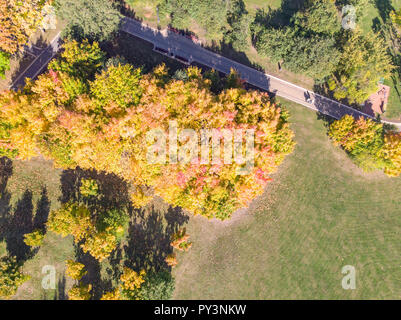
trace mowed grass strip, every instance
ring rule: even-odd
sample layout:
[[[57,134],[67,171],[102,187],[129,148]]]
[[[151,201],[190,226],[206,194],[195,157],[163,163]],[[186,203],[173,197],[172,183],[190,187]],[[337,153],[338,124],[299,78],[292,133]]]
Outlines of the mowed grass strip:
[[[274,180],[261,198],[255,201],[247,213],[233,216],[233,220],[228,222],[208,221],[200,217],[191,217],[188,229],[194,244],[190,251],[179,256],[179,264],[175,271],[177,283],[174,299],[278,299],[282,298],[299,299],[399,299],[401,295],[401,244],[400,240],[401,230],[401,178],[389,178],[379,172],[367,174],[353,164],[342,150],[332,145],[327,136],[323,120],[316,120],[316,114],[298,105],[285,101],[291,113],[291,124],[296,133],[297,148],[274,176]],[[342,275],[341,270],[344,265],[353,265],[356,269],[356,290],[344,290],[341,285]]]

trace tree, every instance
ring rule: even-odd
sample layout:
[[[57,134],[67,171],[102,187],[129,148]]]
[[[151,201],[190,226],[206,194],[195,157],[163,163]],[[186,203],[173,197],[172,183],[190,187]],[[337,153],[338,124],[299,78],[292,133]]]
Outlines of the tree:
[[[84,197],[86,198],[97,197],[99,193],[98,194],[99,188],[97,182],[93,179],[81,179],[80,194]]]
[[[231,43],[234,49],[239,50],[246,50],[248,45],[249,25],[250,22],[248,13],[245,7],[245,3],[241,0],[234,0],[229,2],[229,7],[227,11],[227,21],[231,28],[225,33],[224,38],[227,43]]]
[[[288,112],[272,102],[267,94],[243,89],[242,82],[234,72],[222,81],[221,91],[214,93],[211,88],[216,85],[197,68],[189,67],[186,81],[171,79],[166,68],[161,65],[145,76],[129,65],[108,66],[98,74],[93,74],[97,68],[100,54],[77,56],[81,49],[74,43],[65,45],[75,54],[68,53],[51,64],[52,69],[27,85],[23,92],[5,92],[0,97],[3,106],[0,112],[0,120],[11,126],[8,143],[18,150],[18,156],[25,159],[39,153],[54,161],[56,165],[65,168],[76,168],[93,169],[116,174],[130,182],[135,192],[131,198],[141,205],[153,195],[157,194],[171,204],[210,218],[226,219],[237,209],[248,206],[253,199],[262,192],[269,179],[269,174],[275,171],[286,155],[292,152],[294,145],[293,134],[288,125]],[[219,137],[219,146],[225,147],[221,140],[222,130],[254,130],[254,165],[251,169],[243,162],[234,161],[223,165],[211,162],[211,152],[204,163],[200,163],[200,154],[191,161],[181,161],[177,164],[148,162],[148,150],[153,143],[146,137],[156,128],[168,131],[171,122],[176,122],[178,127],[192,129],[196,131],[217,129]],[[51,227],[55,232],[74,235],[77,242],[84,238],[83,248],[93,254],[102,248],[107,250],[95,254],[98,258],[107,256],[119,237],[117,227],[99,229],[100,218],[93,219],[92,215],[101,216],[85,207],[69,204],[51,218]],[[81,82],[89,89],[82,93],[70,93],[67,79],[84,79],[85,72],[94,76],[94,81]],[[97,43],[94,50],[86,43],[83,52],[97,52]],[[152,190],[153,194],[143,192],[143,187]],[[106,93],[101,90],[104,85],[110,85]],[[212,137],[208,136],[208,146],[212,145]],[[236,174],[247,169],[245,176]],[[75,58],[80,63],[73,69]],[[83,219],[83,223],[77,224],[78,219]],[[92,230],[90,238],[86,230]],[[178,146],[185,145],[182,140]]]
[[[69,301],[70,300],[90,300],[91,296],[90,291],[91,293],[92,287],[93,286],[89,284],[89,285],[80,284],[78,285],[74,285],[68,292]]]
[[[339,31],[341,27],[338,10],[335,4],[335,0],[313,0],[315,1],[310,1],[305,10],[297,12],[293,18],[295,26],[299,27],[304,32],[312,32],[314,33],[332,36]]]
[[[386,47],[383,39],[378,35],[371,32],[365,37],[360,30],[358,29],[348,33],[348,37],[343,49],[336,73],[330,77],[328,83],[329,89],[334,92],[335,99],[342,99],[347,98],[350,103],[362,103],[373,93],[377,90],[377,85],[380,78],[388,79],[394,67],[390,56],[384,48]]]
[[[66,263],[66,274],[71,278],[78,281],[86,274],[87,274],[87,271],[85,269],[85,265],[81,263],[71,260],[67,260]]]
[[[101,300],[167,300],[171,298],[175,286],[174,279],[168,271],[163,270],[156,272],[147,273],[143,270],[136,272],[130,268],[124,267],[122,275],[120,277],[118,285],[114,290],[104,293]]]
[[[57,14],[64,20],[68,22],[66,32],[68,36],[78,40],[81,40],[85,38],[102,42],[110,39],[118,29],[120,23],[121,15],[113,3],[113,2],[106,0],[56,0]]]
[[[45,235],[44,235],[43,231],[39,230],[35,230],[34,232],[30,233],[24,235],[24,240],[25,244],[29,246],[36,247],[41,246],[42,243]]]
[[[8,256],[3,256],[5,257],[0,258],[0,297],[2,298],[9,299],[16,294],[18,287],[30,279],[30,276],[23,274],[21,269],[21,265],[17,263],[16,258]]]
[[[192,244],[192,242],[188,241],[190,235],[186,234],[186,229],[184,228],[177,232],[172,236],[172,240],[171,245],[172,247],[181,251],[187,251],[191,248]]]
[[[0,78],[4,79],[5,77],[5,72],[10,69],[10,54],[6,52],[0,50]]]
[[[65,73],[73,77],[81,79],[83,81],[87,81],[93,78],[98,71],[102,69],[106,54],[100,48],[97,42],[90,44],[88,40],[84,39],[81,43],[74,40],[63,43],[63,50],[59,59],[52,60],[49,64],[49,69]]]
[[[230,29],[230,27],[227,21],[227,6],[225,0],[205,0],[201,1],[195,0],[165,0],[159,6],[160,14],[165,15],[169,15],[173,26],[180,29],[187,29],[196,21],[206,32],[205,34],[208,39],[217,41],[222,40],[225,32]]]
[[[100,212],[96,210],[90,210],[86,205],[71,202],[65,204],[59,209],[51,212],[47,223],[49,230],[61,235],[66,236],[70,234],[74,236],[75,243],[80,243],[80,246],[84,252],[88,252],[96,259],[100,261],[108,257],[115,248],[122,237],[124,233],[124,225],[127,220],[126,212],[115,209],[111,209]]]
[[[114,291],[104,293],[101,298],[101,300],[121,300],[121,295],[120,290],[121,289],[117,288],[113,290]]]
[[[140,289],[145,280],[146,273],[145,270],[142,270],[138,273],[128,267],[124,267],[123,273],[120,278],[121,284],[121,293],[124,298],[130,300],[141,300]]]
[[[112,112],[117,116],[122,112],[124,112],[128,107],[136,105],[139,103],[142,91],[139,85],[139,82],[141,78],[141,69],[134,69],[129,63],[124,65],[112,66],[103,71],[99,74],[96,75],[96,79],[91,84],[91,93],[95,100],[97,105],[101,108],[107,107],[114,110],[108,110]]]
[[[323,79],[332,74],[336,68],[340,58],[340,54],[336,46],[335,39],[323,37],[316,35],[312,35],[308,37],[298,34],[290,26],[283,29],[277,29],[273,28],[264,30],[257,35],[256,47],[259,53],[268,57],[275,62],[283,61],[286,68],[294,72],[299,72],[313,77],[318,80]]]
[[[174,279],[171,274],[172,273],[162,270],[156,273],[150,273],[146,275],[145,281],[142,285],[140,290],[141,292],[141,298],[144,300],[167,300],[171,299],[175,286]]]
[[[357,165],[366,171],[378,169],[383,170],[389,176],[397,176],[401,174],[401,134],[385,131],[383,125],[372,120],[363,118],[355,119],[349,115],[345,115],[342,119],[335,121],[330,125],[329,134],[335,144],[344,148]]]
[[[26,0],[22,1],[14,0],[0,0],[0,49],[5,52],[12,54],[16,53],[21,47],[27,43],[30,38],[40,25],[46,13],[43,8],[51,3],[51,0]]]
[[[384,171],[388,176],[395,177],[401,175],[401,133],[396,133],[390,132],[385,134],[384,139],[384,145],[380,155],[386,160],[387,160],[386,165]]]

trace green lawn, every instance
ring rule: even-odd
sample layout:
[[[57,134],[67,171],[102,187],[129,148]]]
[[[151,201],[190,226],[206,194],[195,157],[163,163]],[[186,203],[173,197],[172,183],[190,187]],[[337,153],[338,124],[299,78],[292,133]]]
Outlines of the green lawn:
[[[208,221],[200,217],[191,218],[187,229],[194,244],[189,252],[179,256],[179,264],[175,272],[177,283],[175,298],[182,299],[347,299],[400,298],[401,272],[399,258],[401,254],[401,217],[399,209],[401,204],[401,178],[389,178],[380,173],[365,174],[350,161],[343,151],[331,144],[327,137],[323,121],[317,120],[315,113],[297,105],[285,102],[291,112],[292,126],[296,133],[297,146],[295,152],[287,159],[262,197],[254,203],[247,214],[233,216],[233,220],[226,222]],[[341,284],[342,277],[341,270],[344,265],[353,265],[356,269],[356,290],[343,290]]]

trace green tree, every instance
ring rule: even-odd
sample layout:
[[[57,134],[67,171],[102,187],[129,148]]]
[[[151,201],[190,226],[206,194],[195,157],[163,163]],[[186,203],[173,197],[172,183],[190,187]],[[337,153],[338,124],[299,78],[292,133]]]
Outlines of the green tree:
[[[359,104],[364,102],[371,94],[377,90],[377,85],[380,78],[386,79],[390,77],[391,73],[394,68],[391,57],[387,52],[384,40],[377,34],[371,32],[365,36],[358,29],[348,33],[348,37],[344,46],[341,58],[339,61],[336,73],[331,76],[328,82],[329,87],[334,93],[334,98],[341,99],[347,98],[349,102]]]
[[[200,25],[206,32],[206,36],[208,39],[217,41],[222,40],[225,32],[230,29],[230,27],[227,21],[227,3],[223,0],[165,0],[160,5],[160,14],[165,14],[169,15],[173,26],[180,29],[190,29],[194,22]]]
[[[293,18],[295,26],[300,27],[303,31],[307,31],[320,34],[329,35],[331,36],[339,31],[341,27],[339,13],[337,8],[335,4],[335,0],[316,0],[310,1],[310,5],[308,5],[304,11],[301,11],[295,14],[294,18]]]
[[[93,41],[104,41],[109,40],[118,29],[120,23],[121,15],[111,0],[57,0],[55,5],[57,9],[57,14],[68,23],[66,31],[68,36],[78,40],[85,38],[87,38]]]
[[[340,53],[336,47],[335,39],[314,35],[307,37],[296,33],[294,29],[290,27],[279,29],[272,28],[263,30],[257,37],[256,47],[259,53],[270,58],[274,62],[283,61],[286,68],[294,72],[299,72],[310,76],[316,79],[320,80],[332,74],[336,68],[340,57]]]
[[[249,27],[250,22],[248,13],[245,8],[244,0],[234,0],[229,2],[229,7],[227,13],[227,21],[231,28],[228,30],[224,36],[225,41],[232,44],[233,48],[237,50],[246,50],[248,45]]]
[[[102,68],[105,60],[105,54],[99,47],[97,42],[90,44],[87,39],[80,42],[74,40],[66,42],[63,46],[63,50],[60,58],[52,60],[49,64],[49,69],[66,73],[74,78],[78,78],[85,82],[89,79],[93,78],[96,72]]]
[[[6,52],[2,51],[0,51],[0,78],[4,79],[5,77],[5,72],[10,69],[10,54]]]
[[[163,270],[156,273],[150,273],[146,275],[145,280],[140,289],[140,295],[143,300],[169,300],[172,296],[175,286],[175,282],[170,272]]]

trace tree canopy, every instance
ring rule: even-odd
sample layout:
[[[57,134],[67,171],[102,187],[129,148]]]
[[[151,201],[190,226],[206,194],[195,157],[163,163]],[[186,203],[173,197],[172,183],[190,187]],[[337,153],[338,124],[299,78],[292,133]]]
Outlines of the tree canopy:
[[[2,106],[0,120],[7,124],[8,148],[18,151],[18,158],[27,159],[39,153],[55,161],[56,165],[66,168],[80,167],[99,170],[117,174],[137,186],[152,186],[155,194],[159,195],[172,205],[180,206],[196,214],[224,219],[239,208],[248,206],[251,200],[262,193],[271,173],[275,171],[285,157],[294,147],[293,134],[287,122],[288,113],[270,101],[267,94],[256,91],[246,91],[240,87],[228,88],[215,95],[211,90],[211,81],[203,76],[198,68],[191,67],[186,70],[189,79],[183,81],[170,78],[164,65],[157,67],[152,73],[144,74],[126,64],[99,69],[99,60],[102,55],[96,43],[92,45],[81,45],[75,42],[65,44],[65,51],[59,60],[50,64],[50,71],[42,75],[35,81],[28,83],[24,90],[19,92],[7,91],[0,96]],[[238,170],[243,170],[245,164],[234,162],[225,165],[210,162],[203,164],[198,161],[180,162],[176,164],[164,163],[149,163],[147,151],[147,133],[154,129],[169,130],[171,120],[177,124],[178,134],[183,129],[192,129],[197,132],[202,129],[233,130],[253,129],[255,133],[254,150],[254,166],[248,175],[237,175]],[[81,75],[87,72],[92,74],[93,70],[98,70],[92,81],[84,81]],[[141,200],[142,194],[134,193],[132,199]],[[237,80],[226,82],[238,86],[241,82]],[[185,140],[178,141],[178,147],[185,145]],[[88,244],[96,245],[93,238]],[[77,59],[79,68],[75,68]]]
[[[102,41],[109,40],[118,29],[120,23],[121,15],[115,6],[112,1],[104,0],[56,0],[55,5],[57,9],[57,15],[68,23],[66,33],[70,37],[80,40],[86,38],[91,40]]]
[[[16,53],[21,47],[27,43],[30,38],[40,25],[45,15],[44,6],[48,5],[53,1],[49,0],[26,0],[22,1],[14,0],[0,0],[0,49],[5,52],[12,54]]]

